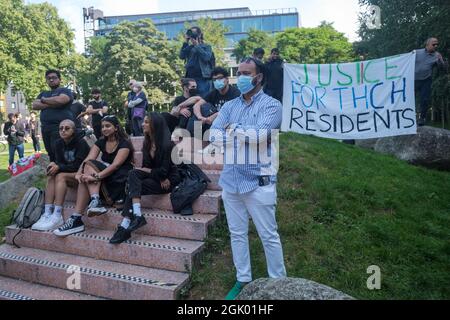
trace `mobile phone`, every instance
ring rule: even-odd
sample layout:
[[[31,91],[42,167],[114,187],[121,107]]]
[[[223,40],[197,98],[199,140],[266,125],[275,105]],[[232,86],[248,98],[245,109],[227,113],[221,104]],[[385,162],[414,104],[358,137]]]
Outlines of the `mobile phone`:
[[[259,186],[264,187],[262,186],[266,186],[270,184],[270,176],[260,176],[258,177],[259,181]]]

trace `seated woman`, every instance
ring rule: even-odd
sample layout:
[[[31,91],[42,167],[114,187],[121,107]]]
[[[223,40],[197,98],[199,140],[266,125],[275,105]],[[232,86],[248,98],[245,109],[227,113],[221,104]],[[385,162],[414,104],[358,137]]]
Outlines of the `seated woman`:
[[[109,205],[113,205],[123,201],[125,197],[125,187],[127,180],[129,171],[133,168],[132,164],[133,154],[133,147],[124,130],[115,116],[107,116],[102,119],[102,136],[95,144],[81,166],[75,177],[79,183],[75,211],[65,224],[53,233],[58,236],[65,236],[84,231],[84,225],[81,218],[83,212],[87,209],[88,217],[105,214],[108,210],[103,206],[101,198]],[[101,152],[101,161],[96,160]]]
[[[145,138],[143,148],[143,167],[130,171],[128,178],[128,188],[124,208],[122,214],[124,218],[121,224],[109,242],[113,244],[118,244],[127,240],[131,237],[131,233],[146,224],[146,219],[142,216],[140,203],[142,195],[161,194],[169,193],[180,183],[180,178],[177,168],[173,163],[171,159],[171,155],[174,145],[171,139],[171,135],[167,125],[163,117],[158,113],[153,112],[144,118],[143,129]]]
[[[59,126],[59,134],[61,138],[55,142],[54,151],[56,160],[47,166],[47,186],[45,192],[45,198],[44,202],[45,206],[44,213],[38,221],[32,226],[32,230],[43,231],[49,231],[57,228],[64,224],[62,213],[62,209],[68,187],[71,186],[75,187],[77,184],[75,177],[80,166],[90,151],[90,147],[81,135],[76,135],[76,126],[74,122],[70,120],[63,120]]]

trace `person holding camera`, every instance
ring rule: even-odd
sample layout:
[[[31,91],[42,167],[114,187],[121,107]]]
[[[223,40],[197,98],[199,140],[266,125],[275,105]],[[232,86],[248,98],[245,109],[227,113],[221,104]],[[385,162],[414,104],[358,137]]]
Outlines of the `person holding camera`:
[[[180,58],[186,62],[185,69],[186,67],[186,72],[185,77],[194,79],[196,82],[199,95],[205,97],[210,92],[211,86],[211,75],[212,71],[215,66],[215,58],[211,46],[204,43],[204,36],[199,27],[192,27],[186,31],[186,40],[183,45],[180,52]]]
[[[70,120],[63,120],[59,126],[59,131],[60,139],[55,142],[54,151],[56,159],[55,162],[51,162],[47,167],[47,185],[45,191],[44,208],[44,212],[40,219],[32,226],[32,230],[41,231],[51,231],[63,225],[64,221],[62,215],[63,205],[68,187],[76,187],[78,184],[75,178],[76,173],[84,160],[90,152],[90,148],[87,142],[83,138],[83,136],[77,133],[76,124]]]

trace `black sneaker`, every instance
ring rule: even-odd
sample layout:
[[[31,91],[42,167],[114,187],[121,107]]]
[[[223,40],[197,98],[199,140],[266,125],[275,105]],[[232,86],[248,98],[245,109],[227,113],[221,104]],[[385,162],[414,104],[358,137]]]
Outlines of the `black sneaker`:
[[[71,216],[64,225],[57,229],[52,232],[57,236],[63,237],[66,236],[82,232],[86,229],[82,221],[82,217],[75,217]]]
[[[131,232],[127,229],[126,229],[119,225],[117,230],[109,242],[111,244],[119,244],[126,241],[131,238]]]
[[[134,216],[134,218],[130,224],[130,225],[127,230],[130,232],[132,232],[146,225],[147,223],[146,219],[142,216]]]
[[[88,217],[99,216],[104,214],[108,211],[107,210],[103,205],[101,200],[97,198],[92,198],[87,210],[87,213]]]

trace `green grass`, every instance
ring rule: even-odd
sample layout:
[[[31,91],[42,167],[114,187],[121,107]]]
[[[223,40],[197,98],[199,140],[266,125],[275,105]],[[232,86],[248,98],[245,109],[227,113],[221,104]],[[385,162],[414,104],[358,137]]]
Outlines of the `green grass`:
[[[394,158],[334,141],[292,134],[283,134],[281,138],[281,162],[279,175],[277,216],[288,276],[306,278],[335,288],[360,299],[450,299],[450,173],[415,167]],[[209,235],[204,253],[197,269],[193,271],[191,287],[183,292],[183,299],[223,299],[235,280],[235,271],[233,266],[226,221],[223,217]],[[262,247],[253,225],[250,230],[250,244],[254,279],[267,277],[265,259]],[[371,264],[381,267],[382,277],[381,290],[371,291],[367,289],[366,282],[369,276],[366,272]],[[9,222],[12,207],[0,209],[0,236],[4,234],[4,228]]]
[[[392,157],[378,154],[334,141],[285,133],[281,140],[281,163],[279,175],[277,219],[282,240],[288,276],[305,278],[328,285],[360,299],[450,299],[450,173],[435,171],[409,165]],[[193,275],[193,283],[188,299],[223,299],[235,280],[226,222],[222,221],[218,229],[213,232],[207,244],[208,252]],[[250,241],[253,275],[255,279],[267,276],[264,253],[254,227],[250,231]],[[368,277],[367,268],[372,265],[380,266],[382,275],[381,291],[368,291],[366,284]]]

